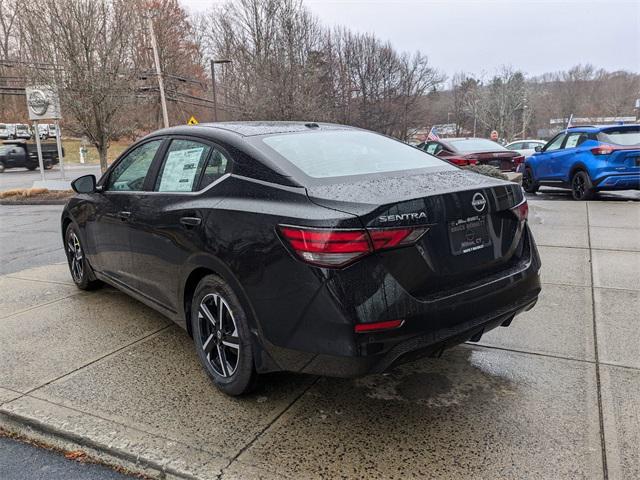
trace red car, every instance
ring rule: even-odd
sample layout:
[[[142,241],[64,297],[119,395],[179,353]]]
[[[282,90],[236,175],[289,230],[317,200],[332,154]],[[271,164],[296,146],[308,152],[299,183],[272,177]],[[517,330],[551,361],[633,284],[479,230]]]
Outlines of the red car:
[[[459,166],[478,165],[489,165],[497,167],[502,171],[516,171],[519,165],[524,162],[524,157],[517,152],[509,150],[494,141],[482,138],[448,138],[436,141],[430,140],[420,144],[417,147],[432,155],[448,161]]]

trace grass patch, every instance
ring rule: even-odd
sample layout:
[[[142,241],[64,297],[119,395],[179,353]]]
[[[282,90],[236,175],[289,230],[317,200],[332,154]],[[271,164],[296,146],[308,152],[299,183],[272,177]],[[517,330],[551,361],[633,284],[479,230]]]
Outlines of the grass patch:
[[[45,188],[23,188],[21,189],[13,189],[4,191],[0,191],[0,200],[4,204],[14,203],[19,204],[57,203],[63,203],[72,196],[75,194],[72,190],[51,191]]]
[[[79,152],[80,146],[80,140],[76,139],[63,139],[62,144],[64,148],[65,154],[64,160],[65,164],[80,164],[80,156]],[[130,146],[132,142],[126,141],[117,141],[112,143],[108,151],[107,159],[109,164],[113,162],[124,150]],[[97,149],[92,146],[87,146],[87,155],[85,155],[85,164],[91,164],[95,165],[99,164],[99,155]]]

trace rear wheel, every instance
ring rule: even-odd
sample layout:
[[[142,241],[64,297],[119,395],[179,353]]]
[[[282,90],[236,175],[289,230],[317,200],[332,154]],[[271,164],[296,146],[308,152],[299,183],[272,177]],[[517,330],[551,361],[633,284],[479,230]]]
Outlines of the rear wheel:
[[[34,165],[32,166],[27,166],[26,168],[31,171],[35,170],[38,167]]]
[[[93,272],[86,259],[83,247],[80,240],[80,236],[77,229],[72,223],[68,225],[65,235],[65,252],[67,257],[69,269],[73,280],[77,287],[84,290],[90,290],[101,285],[100,281],[95,279]]]
[[[589,176],[586,172],[582,171],[576,171],[573,176],[571,183],[573,199],[578,200],[588,200],[592,199],[595,195],[595,190]]]
[[[53,166],[52,162],[50,161],[45,161],[44,164],[44,169],[47,170],[51,169]]]
[[[522,186],[526,193],[536,193],[539,188],[539,183],[535,182],[532,170],[528,166],[523,173],[522,182]]]
[[[234,396],[241,395],[249,392],[254,388],[257,375],[255,369],[249,329],[245,312],[231,287],[218,276],[210,275],[203,278],[197,286],[192,302],[191,311],[191,323],[195,346],[200,361],[215,385],[226,394]]]

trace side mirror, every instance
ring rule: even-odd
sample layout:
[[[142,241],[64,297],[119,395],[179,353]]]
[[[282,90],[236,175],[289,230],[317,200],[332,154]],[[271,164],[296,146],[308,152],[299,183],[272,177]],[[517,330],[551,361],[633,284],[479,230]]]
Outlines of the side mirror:
[[[79,177],[70,183],[73,190],[77,193],[84,194],[94,193],[97,191],[96,186],[96,178],[94,174],[90,174]]]
[[[537,153],[541,152],[543,147],[539,145],[535,147],[535,152],[539,152]]]

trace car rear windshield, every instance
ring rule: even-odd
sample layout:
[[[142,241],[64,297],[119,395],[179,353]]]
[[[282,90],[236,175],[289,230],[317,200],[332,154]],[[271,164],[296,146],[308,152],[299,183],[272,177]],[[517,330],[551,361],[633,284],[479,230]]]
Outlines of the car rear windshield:
[[[603,130],[600,135],[603,142],[627,146],[640,145],[640,126],[632,126],[634,127],[614,128]]]
[[[324,178],[360,175],[428,168],[447,170],[456,168],[447,163],[409,145],[378,134],[361,131],[333,131],[286,134],[269,136],[262,139],[265,144],[287,160],[309,177]]]
[[[471,139],[447,140],[455,149],[461,152],[469,152],[492,151],[496,151],[507,150],[503,146],[490,140],[477,138]]]

